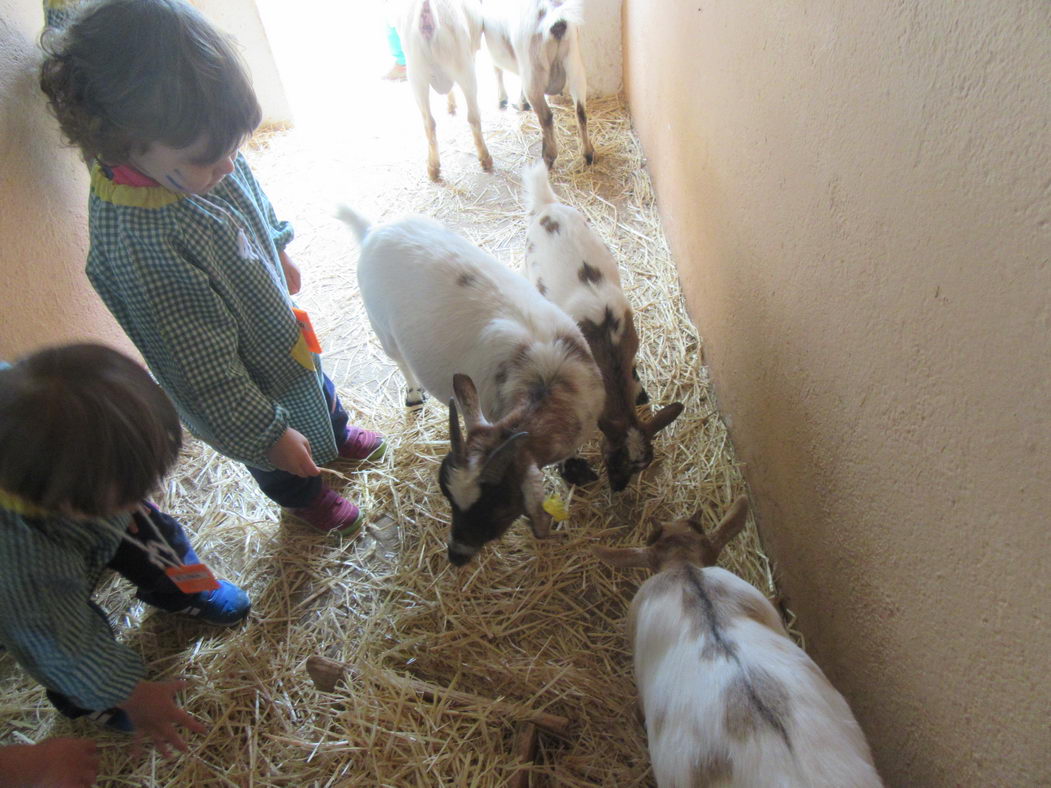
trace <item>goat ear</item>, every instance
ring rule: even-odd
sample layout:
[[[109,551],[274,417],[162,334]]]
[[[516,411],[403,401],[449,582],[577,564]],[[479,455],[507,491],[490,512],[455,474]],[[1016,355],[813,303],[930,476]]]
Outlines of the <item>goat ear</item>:
[[[466,454],[465,447],[460,427],[459,418],[456,406],[455,399],[451,398],[448,403],[449,413],[449,432],[451,445],[451,449],[454,459],[457,463],[462,464],[466,459]]]
[[[453,388],[456,399],[463,411],[465,424],[468,432],[480,425],[488,423],[481,412],[477,390],[473,381],[469,376],[461,373],[456,373],[453,377]]]
[[[742,495],[735,500],[730,509],[710,535],[709,540],[711,546],[715,552],[715,558],[730,540],[742,530],[746,523],[748,510],[747,496]]]
[[[649,548],[611,548],[594,545],[591,549],[594,555],[605,563],[621,568],[643,567],[647,568],[651,567],[650,554]]]
[[[479,475],[479,483],[497,483],[502,479],[509,465],[516,458],[518,451],[523,445],[522,440],[528,436],[528,432],[518,432],[508,438],[494,450],[487,460]]]
[[[676,402],[666,406],[656,413],[650,421],[645,424],[645,430],[650,436],[654,435],[670,424],[682,413],[684,406],[680,403]]]

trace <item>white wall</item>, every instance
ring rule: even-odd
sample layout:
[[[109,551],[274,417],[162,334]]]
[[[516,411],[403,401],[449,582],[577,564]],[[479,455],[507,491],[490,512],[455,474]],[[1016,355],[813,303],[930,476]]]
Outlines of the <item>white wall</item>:
[[[619,94],[623,86],[621,0],[583,0],[584,12],[584,23],[580,32],[581,51],[587,76],[589,96],[606,96]]]
[[[264,125],[286,125],[292,122],[293,116],[283,83],[277,69],[271,45],[258,10],[256,0],[193,0],[194,4],[218,27],[236,39],[251,75],[253,85],[262,108]],[[314,23],[321,24],[324,20],[318,19]],[[304,58],[310,54],[304,51]]]

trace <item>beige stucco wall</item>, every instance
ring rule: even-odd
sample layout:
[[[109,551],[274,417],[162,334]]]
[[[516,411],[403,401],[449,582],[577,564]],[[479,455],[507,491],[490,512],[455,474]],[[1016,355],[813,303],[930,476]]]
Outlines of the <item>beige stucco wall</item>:
[[[624,0],[625,82],[689,303],[703,336],[719,399],[757,502],[762,533],[812,654],[852,703],[889,784],[903,786],[1051,785],[1051,312],[1051,5],[1043,0],[954,3]]]
[[[37,38],[43,25],[42,3],[31,0],[0,0],[0,283],[0,359],[8,359],[43,345],[90,338],[128,350],[130,346],[86,281],[83,270],[87,246],[86,217],[87,171],[75,152],[62,146],[56,124],[46,111],[44,98],[37,84]]]
[[[55,120],[46,112],[45,100],[37,85],[37,39],[44,23],[41,0],[0,0],[0,283],[0,359],[8,359],[47,344],[86,339],[99,340],[133,353],[132,347],[90,287],[83,272],[87,246],[87,171],[75,152],[62,145]],[[235,4],[201,0],[201,10],[239,39],[263,108],[265,123],[287,123],[292,117],[254,1],[240,0]]]

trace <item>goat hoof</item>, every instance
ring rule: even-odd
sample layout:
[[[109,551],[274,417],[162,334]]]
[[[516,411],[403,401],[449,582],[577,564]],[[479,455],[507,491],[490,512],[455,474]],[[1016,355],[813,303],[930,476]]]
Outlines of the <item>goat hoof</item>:
[[[587,165],[592,165],[594,161],[594,151],[585,153],[584,158]]]
[[[485,172],[491,172],[493,167],[493,162],[491,156],[487,156],[484,158],[479,160],[482,168]]]
[[[638,394],[635,401],[635,405],[644,405],[650,403],[650,398],[648,394],[645,389],[641,389]]]
[[[506,110],[509,101],[505,98],[500,100],[498,104],[498,110]]]
[[[582,458],[570,458],[559,465],[558,471],[560,475],[567,483],[577,486],[583,486],[597,481],[599,477],[590,466],[587,461]]]
[[[418,408],[422,406],[426,399],[426,394],[422,391],[417,389],[407,392],[405,403],[406,407],[411,408]]]

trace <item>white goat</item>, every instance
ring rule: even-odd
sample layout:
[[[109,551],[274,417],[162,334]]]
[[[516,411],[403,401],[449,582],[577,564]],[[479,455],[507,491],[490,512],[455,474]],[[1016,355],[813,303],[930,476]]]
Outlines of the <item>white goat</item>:
[[[531,103],[540,124],[543,137],[542,156],[548,167],[552,167],[557,156],[557,145],[554,134],[553,117],[544,95],[560,94],[567,84],[574,102],[583,157],[589,165],[594,161],[594,150],[588,135],[585,107],[587,94],[586,76],[580,54],[577,32],[582,17],[581,0],[485,0],[482,7],[484,35],[490,55],[495,65],[500,94],[498,103],[502,109],[508,104],[503,81],[502,69],[518,74],[522,83],[522,109],[528,110]]]
[[[410,405],[422,400],[420,387],[449,404],[451,450],[442,463],[439,484],[453,511],[449,558],[455,565],[463,565],[487,542],[500,536],[520,514],[525,513],[537,538],[550,535],[550,518],[543,510],[543,482],[540,468],[571,456],[594,432],[604,397],[601,375],[576,324],[521,276],[457,235],[428,218],[414,217],[376,228],[345,206],[339,216],[353,228],[362,245],[357,278],[369,319],[386,353],[398,364],[407,381]],[[456,404],[463,410],[467,436],[461,435]]]
[[[578,324],[602,373],[606,394],[605,405],[598,424],[604,438],[603,452],[610,484],[614,491],[624,490],[633,475],[649,466],[653,458],[652,437],[682,413],[682,403],[673,403],[660,410],[648,421],[640,420],[635,408],[640,389],[635,371],[635,359],[639,342],[632,311],[622,290],[617,263],[603,242],[589,227],[579,211],[558,201],[550,186],[546,166],[539,162],[523,172],[530,222],[527,232],[526,274],[540,292],[568,313]]]
[[[745,525],[747,501],[741,496],[709,537],[700,526],[700,514],[661,526],[647,548],[592,548],[599,558],[620,567],[646,567],[658,573],[644,582],[633,599],[628,620],[629,639],[633,642],[636,679],[656,781],[660,788],[688,788],[705,785],[783,788],[867,788],[881,785],[866,740],[847,704],[808,655],[790,640],[773,606],[757,589],[732,573],[714,566],[722,547]]]
[[[455,81],[463,93],[479,161],[485,171],[492,169],[492,160],[481,133],[475,70],[475,55],[480,47],[482,24],[481,13],[477,0],[413,0],[407,4],[399,26],[399,33],[406,60],[407,79],[422,115],[429,148],[428,169],[430,179],[437,180],[441,172],[434,118],[430,110],[430,87],[440,94],[448,94],[449,113],[453,114],[456,108],[451,87]]]

